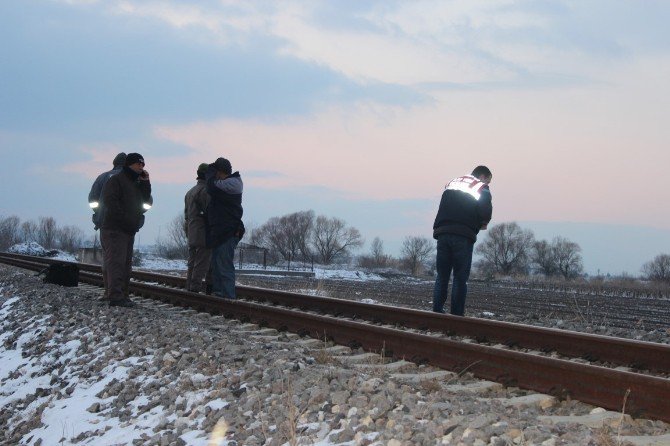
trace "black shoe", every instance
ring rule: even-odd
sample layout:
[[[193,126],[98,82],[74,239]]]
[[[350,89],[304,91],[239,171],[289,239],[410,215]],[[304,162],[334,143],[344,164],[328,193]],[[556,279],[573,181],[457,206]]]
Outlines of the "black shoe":
[[[138,306],[130,299],[124,299],[126,300],[114,301],[110,301],[109,304],[110,307],[116,306],[121,307],[125,307],[130,308]]]

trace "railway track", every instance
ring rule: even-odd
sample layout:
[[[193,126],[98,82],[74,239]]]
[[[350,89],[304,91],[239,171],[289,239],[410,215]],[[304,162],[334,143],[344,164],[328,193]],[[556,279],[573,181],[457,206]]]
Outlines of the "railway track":
[[[455,371],[467,370],[476,377],[564,398],[568,397],[616,411],[620,410],[625,403],[627,413],[670,422],[670,346],[666,345],[557,330],[466,317],[462,318],[422,311],[329,298],[319,298],[293,293],[241,286],[236,289],[241,300],[230,301],[184,291],[184,277],[134,271],[130,291],[136,295],[275,328],[376,352],[383,351],[384,356],[405,359]],[[36,271],[57,260],[18,255],[0,254],[0,261]],[[102,286],[100,266],[80,264],[80,281]]]
[[[539,316],[550,314],[557,319],[581,321],[588,325],[599,325],[624,329],[632,327],[643,327],[647,329],[663,329],[669,327],[670,313],[670,302],[666,299],[637,299],[641,306],[632,308],[630,297],[624,298],[568,293],[553,290],[521,289],[497,284],[491,285],[484,282],[471,281],[469,285],[468,302],[468,311],[478,314],[485,312],[496,314],[509,314],[526,319],[530,313]],[[424,309],[431,305],[433,283],[423,281],[409,285],[394,280],[391,288],[386,281],[383,285],[367,284],[366,289],[358,298],[365,298],[411,308]],[[330,279],[282,278],[281,284],[276,279],[260,276],[242,276],[239,281],[265,288],[278,288],[286,290],[309,289],[322,289],[331,297],[345,298],[352,293],[351,283]]]

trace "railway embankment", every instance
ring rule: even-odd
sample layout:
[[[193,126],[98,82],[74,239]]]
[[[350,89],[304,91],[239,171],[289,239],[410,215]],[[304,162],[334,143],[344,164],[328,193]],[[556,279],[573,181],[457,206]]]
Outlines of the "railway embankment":
[[[670,444],[670,426],[665,422],[633,418],[627,414],[624,400],[620,411],[610,411],[577,402],[472,378],[467,369],[454,373],[400,360],[390,361],[382,355],[297,336],[136,297],[138,308],[110,308],[100,300],[102,289],[87,285],[71,289],[45,284],[30,271],[0,264],[0,444],[58,445],[62,444],[239,445],[319,444],[380,445],[440,444],[489,445],[653,445]]]

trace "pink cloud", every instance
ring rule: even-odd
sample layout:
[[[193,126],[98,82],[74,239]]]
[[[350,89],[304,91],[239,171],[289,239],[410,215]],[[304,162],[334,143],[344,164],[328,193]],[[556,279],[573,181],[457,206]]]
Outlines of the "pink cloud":
[[[628,183],[628,177],[648,177],[650,190],[660,190],[664,167],[670,163],[670,155],[661,149],[664,137],[650,124],[643,147],[637,133],[647,125],[618,123],[610,108],[622,101],[644,101],[604,91],[599,94],[584,95],[581,90],[559,92],[450,92],[439,105],[411,109],[387,108],[363,104],[347,109],[331,108],[322,110],[313,116],[272,122],[256,120],[225,119],[154,129],[157,137],[190,147],[195,154],[180,162],[180,167],[225,155],[241,173],[251,170],[277,171],[282,176],[247,179],[248,187],[280,188],[315,185],[339,191],[349,198],[375,199],[438,199],[445,184],[451,177],[467,173],[477,164],[488,164],[495,174],[492,186],[497,220],[544,220],[593,221],[634,224],[660,222],[667,227],[670,223],[670,212]],[[174,167],[162,176],[165,181],[184,181],[183,172]],[[641,215],[650,216],[644,222],[639,221]]]

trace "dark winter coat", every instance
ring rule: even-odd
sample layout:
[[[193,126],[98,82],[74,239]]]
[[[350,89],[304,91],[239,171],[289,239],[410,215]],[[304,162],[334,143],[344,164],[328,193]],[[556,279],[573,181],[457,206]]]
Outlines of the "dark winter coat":
[[[207,210],[207,226],[206,243],[208,248],[214,248],[234,236],[241,238],[244,233],[242,200],[243,184],[239,172],[233,173],[223,180],[217,180],[216,175],[216,170],[211,164],[206,173],[207,192],[211,198]]]
[[[207,219],[206,212],[210,199],[207,192],[206,181],[203,179],[198,179],[197,184],[188,191],[185,196],[185,206],[184,210],[185,222],[185,228],[189,247],[206,247],[206,235]]]
[[[124,167],[120,173],[111,177],[103,187],[101,204],[102,208],[102,229],[120,231],[133,235],[143,226],[145,209],[144,204],[153,205],[153,199],[151,195],[151,185],[149,180],[140,180],[138,174],[128,167]]]
[[[478,184],[479,194],[478,198],[474,195],[460,190],[450,189],[449,184],[443,193],[433,227],[433,236],[437,239],[439,235],[447,233],[464,236],[475,242],[480,229],[489,222],[492,216],[492,197],[488,185]],[[475,180],[472,176],[466,176],[453,180],[450,184],[460,179]]]
[[[89,193],[88,200],[89,203],[98,203],[98,207],[93,208],[92,220],[94,224],[94,229],[98,229],[102,223],[100,201],[103,187],[110,178],[118,173],[122,170],[123,166],[116,166],[111,170],[103,173],[98,176],[94,182]]]

